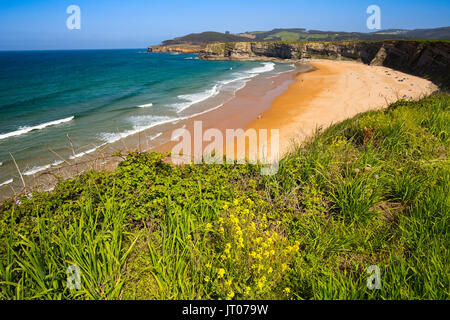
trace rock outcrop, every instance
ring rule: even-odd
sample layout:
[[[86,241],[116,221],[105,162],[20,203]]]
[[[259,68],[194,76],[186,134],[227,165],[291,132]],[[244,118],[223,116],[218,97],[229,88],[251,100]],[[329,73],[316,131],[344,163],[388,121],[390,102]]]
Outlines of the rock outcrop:
[[[266,60],[270,59],[293,60],[324,59],[347,60],[359,61],[366,64],[384,66],[429,79],[445,90],[450,90],[450,41],[426,41],[392,40],[390,41],[356,41],[334,42],[247,42],[213,43],[206,46],[202,58],[220,60],[224,59],[241,60]]]
[[[162,52],[171,53],[192,54],[203,54],[204,52],[203,48],[199,46],[187,46],[179,45],[181,46],[171,45],[156,45],[154,46],[150,46],[147,48],[147,52]]]

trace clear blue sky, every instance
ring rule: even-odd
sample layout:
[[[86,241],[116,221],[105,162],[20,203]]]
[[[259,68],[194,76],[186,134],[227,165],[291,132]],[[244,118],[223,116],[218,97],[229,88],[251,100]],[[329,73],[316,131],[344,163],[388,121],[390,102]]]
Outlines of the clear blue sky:
[[[391,0],[387,1],[369,0],[316,0],[312,1],[292,0],[229,0],[225,1],[209,0],[22,0],[0,0],[0,50],[43,49],[135,48],[143,48],[151,44],[157,44],[163,40],[194,32],[211,31],[225,31],[238,32],[300,27],[309,29],[368,32],[366,28],[366,8],[373,3],[381,7],[382,19],[382,29],[398,28],[411,29],[450,26],[450,0]],[[72,4],[78,5],[81,9],[81,30],[67,30],[66,25],[67,15],[66,8]]]

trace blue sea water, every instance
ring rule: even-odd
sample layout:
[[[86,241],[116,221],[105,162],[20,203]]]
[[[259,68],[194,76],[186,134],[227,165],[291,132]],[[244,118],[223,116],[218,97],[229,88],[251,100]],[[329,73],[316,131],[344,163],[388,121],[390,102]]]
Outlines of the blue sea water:
[[[200,109],[192,107],[203,103],[206,110],[217,106],[218,100],[211,100],[225,92],[234,92],[244,86],[248,80],[262,73],[278,73],[292,69],[291,65],[251,61],[206,61],[198,59],[195,55],[181,55],[165,53],[147,53],[139,49],[119,50],[49,51],[0,52],[0,188],[4,188],[13,180],[17,180],[17,174],[10,153],[14,156],[25,175],[30,175],[62,162],[49,149],[66,158],[74,158],[68,146],[68,134],[77,149],[76,158],[101,146],[153,126],[193,115]]]

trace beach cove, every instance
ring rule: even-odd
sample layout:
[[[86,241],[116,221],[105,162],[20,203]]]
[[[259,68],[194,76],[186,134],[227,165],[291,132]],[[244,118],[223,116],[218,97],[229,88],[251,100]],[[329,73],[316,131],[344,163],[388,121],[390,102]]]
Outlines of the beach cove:
[[[313,134],[316,129],[325,127],[365,111],[380,109],[399,99],[416,99],[428,95],[438,89],[430,81],[383,67],[368,66],[360,63],[323,60],[313,60],[297,64],[295,70],[265,77],[256,77],[247,82],[244,87],[238,90],[231,99],[214,107],[198,112],[192,116],[163,123],[116,140],[82,156],[72,159],[61,159],[61,165],[28,177],[26,183],[27,187],[35,186],[40,190],[51,190],[59,179],[67,179],[87,170],[112,170],[124,158],[116,155],[117,151],[123,154],[136,151],[147,152],[154,150],[165,153],[170,152],[176,142],[169,141],[174,130],[181,128],[193,132],[194,121],[202,121],[204,129],[215,128],[223,132],[227,129],[278,129],[280,133],[280,157],[290,151],[292,146],[300,143]],[[3,199],[19,191],[21,186],[13,188],[2,188]]]

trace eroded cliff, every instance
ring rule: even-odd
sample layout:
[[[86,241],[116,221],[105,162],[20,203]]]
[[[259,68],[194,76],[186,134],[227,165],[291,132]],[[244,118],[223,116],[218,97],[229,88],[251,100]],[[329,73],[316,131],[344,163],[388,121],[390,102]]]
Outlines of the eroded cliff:
[[[253,59],[257,60],[278,59],[286,60],[329,59],[359,61],[366,64],[384,66],[429,79],[446,90],[450,89],[450,41],[415,41],[393,40],[391,41],[359,41],[337,42],[246,42],[216,43],[208,44],[204,51],[203,59],[236,59],[240,60]]]

